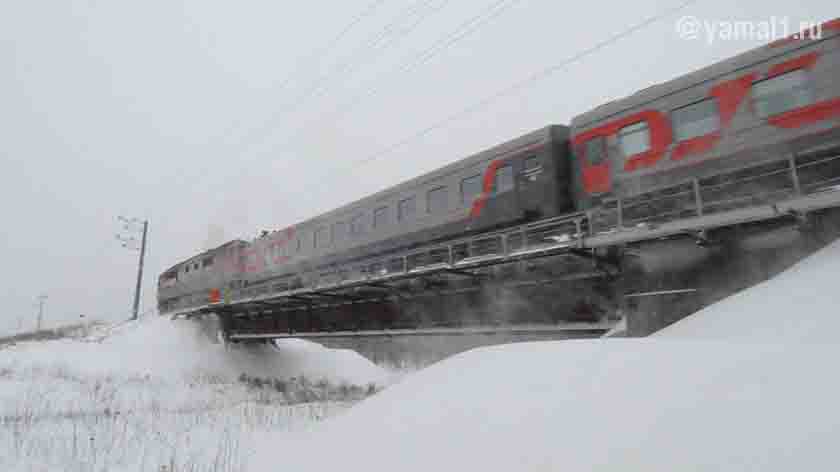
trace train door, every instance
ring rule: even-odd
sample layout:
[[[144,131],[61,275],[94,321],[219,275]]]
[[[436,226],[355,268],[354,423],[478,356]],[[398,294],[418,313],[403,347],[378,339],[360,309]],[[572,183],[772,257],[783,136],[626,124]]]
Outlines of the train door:
[[[600,205],[603,200],[611,197],[613,184],[612,180],[607,138],[603,136],[595,136],[571,147],[569,158],[572,164],[572,186],[573,199],[576,203],[576,209],[580,211]]]
[[[543,207],[548,192],[553,188],[549,172],[550,164],[545,160],[550,157],[549,146],[536,151],[519,156],[515,161],[519,164],[517,179],[520,209],[524,218],[529,221],[543,217],[545,212]]]

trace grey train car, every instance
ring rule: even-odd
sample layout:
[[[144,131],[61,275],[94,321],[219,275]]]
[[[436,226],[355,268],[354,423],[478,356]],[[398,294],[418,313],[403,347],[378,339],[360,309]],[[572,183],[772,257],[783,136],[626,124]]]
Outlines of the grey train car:
[[[578,212],[586,212],[592,233],[603,223],[606,230],[620,226],[655,223],[768,202],[840,184],[824,176],[840,174],[837,157],[840,142],[840,19],[823,24],[820,37],[787,38],[596,108],[572,119],[571,127],[551,125],[288,228],[268,233],[252,242],[233,241],[168,269],[159,279],[159,308],[163,314],[234,296],[247,287],[251,296],[353,278],[360,272],[389,272],[387,264],[372,268],[370,261],[424,244]],[[209,266],[200,261],[213,259]]]
[[[575,159],[575,194],[582,207],[598,206],[617,199],[623,200],[623,217],[628,224],[682,216],[687,203],[701,197],[706,213],[734,208],[740,203],[755,204],[746,195],[762,194],[767,201],[785,196],[786,191],[817,191],[821,183],[819,176],[826,174],[824,166],[837,164],[809,165],[840,148],[840,22],[836,20],[823,25],[821,38],[782,40],[753,50],[663,84],[652,86],[629,97],[606,104],[574,118],[572,122],[572,146]],[[789,188],[786,173],[792,160],[801,167],[803,189]]]
[[[159,281],[159,303],[162,314],[175,309],[204,304],[244,287],[279,286],[288,289],[314,283],[301,275],[305,273],[323,280],[328,277],[347,277],[349,270],[367,270],[358,261],[431,242],[480,232],[559,215],[574,211],[570,190],[570,159],[568,153],[568,127],[552,125],[525,135],[289,228],[268,233],[250,243],[232,242],[177,265],[166,271]],[[184,269],[194,266],[203,258],[219,259],[207,273],[200,277]]]

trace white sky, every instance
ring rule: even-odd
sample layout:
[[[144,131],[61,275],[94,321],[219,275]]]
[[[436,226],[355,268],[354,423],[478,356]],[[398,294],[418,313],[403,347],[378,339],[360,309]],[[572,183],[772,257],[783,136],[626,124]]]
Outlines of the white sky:
[[[787,19],[792,23],[827,20],[839,15],[832,1],[701,1],[524,89],[386,154],[376,162],[348,172],[347,167],[540,70],[559,62],[650,16],[677,5],[679,1],[563,2],[548,0],[505,0],[511,6],[461,41],[406,75],[391,72],[499,0],[381,0],[336,46],[315,55],[374,0],[285,2],[253,0],[50,1],[0,2],[0,129],[6,130],[0,139],[0,301],[0,332],[34,325],[36,295],[48,293],[47,323],[54,324],[77,320],[81,314],[107,319],[125,318],[131,309],[137,255],[122,248],[116,240],[118,214],[150,219],[151,227],[142,310],[153,308],[156,276],[166,267],[202,249],[212,226],[223,227],[226,238],[254,236],[259,230],[283,227],[550,123],[567,123],[577,113],[759,45],[763,40],[682,40],[674,25],[684,14],[710,21]],[[371,88],[379,91],[342,114],[334,112]]]

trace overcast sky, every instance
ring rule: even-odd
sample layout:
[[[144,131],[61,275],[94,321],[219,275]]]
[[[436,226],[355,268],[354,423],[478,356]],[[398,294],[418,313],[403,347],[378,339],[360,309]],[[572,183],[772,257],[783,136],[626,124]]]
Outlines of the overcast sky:
[[[674,25],[685,14],[709,21],[786,19],[795,24],[840,16],[836,1],[701,1],[520,90],[450,122],[419,139],[405,139],[539,71],[558,63],[653,15],[678,5],[679,1],[567,2],[552,0],[310,0],[303,2],[252,0],[36,1],[0,3],[0,264],[0,332],[34,326],[36,295],[48,294],[46,321],[51,325],[78,320],[80,315],[113,320],[128,317],[138,256],[115,241],[119,214],[150,219],[150,239],[141,311],[154,307],[156,276],[164,269],[204,248],[212,227],[223,228],[225,238],[254,236],[260,229],[281,228],[549,123],[566,123],[579,112],[760,45],[760,40],[682,40]],[[399,72],[483,10],[492,18],[421,65]],[[354,161],[374,156],[380,160],[350,170]],[[404,145],[382,153],[404,139]]]

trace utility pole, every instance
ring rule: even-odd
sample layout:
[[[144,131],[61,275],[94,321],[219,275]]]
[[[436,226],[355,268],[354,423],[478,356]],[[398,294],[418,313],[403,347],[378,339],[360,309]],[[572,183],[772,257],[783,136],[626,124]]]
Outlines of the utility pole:
[[[118,218],[123,224],[123,229],[131,233],[124,235],[118,234],[117,239],[121,241],[123,247],[133,250],[139,250],[140,254],[139,257],[138,270],[132,309],[132,320],[138,319],[143,272],[149,221],[135,218],[128,219],[121,216]],[[137,246],[137,233],[141,233],[139,249]]]
[[[42,323],[44,310],[44,305],[49,296],[42,294],[37,297],[38,301],[38,305],[39,307],[36,325],[36,330],[40,331],[42,327]]]

